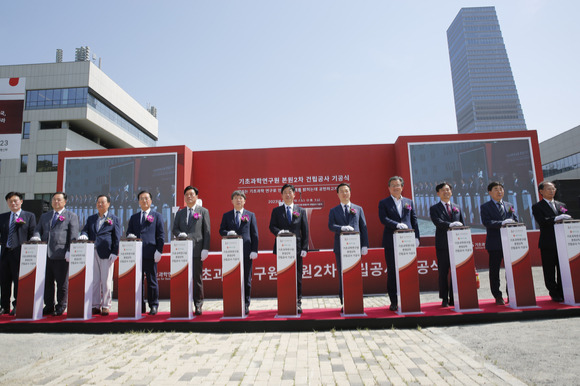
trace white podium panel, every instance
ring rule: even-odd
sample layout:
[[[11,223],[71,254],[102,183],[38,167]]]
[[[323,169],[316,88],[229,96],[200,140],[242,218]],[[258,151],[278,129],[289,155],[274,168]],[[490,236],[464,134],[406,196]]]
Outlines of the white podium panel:
[[[504,262],[509,299],[509,307],[516,309],[525,308],[536,307],[535,291],[533,281],[531,258],[529,255],[529,246],[525,224],[509,224],[502,227],[500,231],[502,240],[502,247],[504,258]]]
[[[21,248],[21,255],[19,273],[19,282],[17,299],[16,320],[38,320],[43,318],[42,314],[44,302],[45,273],[46,269],[47,249],[46,243],[24,243]]]
[[[393,235],[396,276],[398,300],[398,314],[421,314],[419,279],[417,267],[417,252],[414,229],[395,231]]]
[[[293,233],[278,234],[276,243],[277,247],[277,289],[278,311],[277,317],[295,317],[299,316],[297,306],[297,291],[296,244],[296,237]]]
[[[447,234],[450,262],[454,299],[454,311],[458,312],[465,311],[480,311],[478,301],[475,265],[473,250],[473,245],[471,235],[471,231],[469,227],[455,227],[449,229]]]
[[[93,242],[72,242],[70,246],[69,279],[69,285],[67,315],[67,319],[72,319],[87,320],[92,318],[93,273],[94,265],[94,246]]]
[[[193,308],[192,304],[193,300],[192,272],[193,268],[193,240],[174,239],[171,243],[170,278],[170,314],[172,319],[193,319]]]
[[[222,273],[223,295],[223,303],[224,317],[229,318],[236,318],[245,317],[244,296],[244,285],[243,240],[241,236],[227,236],[222,238]]]
[[[136,320],[142,318],[142,287],[143,283],[142,262],[142,242],[138,239],[134,240],[121,240],[119,248],[119,263],[118,286],[118,318],[123,319]]]
[[[559,263],[562,280],[562,284],[565,304],[578,306],[580,303],[580,220],[566,220],[561,223],[555,224],[555,231]]]
[[[363,287],[361,263],[362,258],[361,253],[360,236],[359,232],[343,232],[340,236],[341,258],[341,267],[343,303],[343,315],[360,315],[364,316]]]

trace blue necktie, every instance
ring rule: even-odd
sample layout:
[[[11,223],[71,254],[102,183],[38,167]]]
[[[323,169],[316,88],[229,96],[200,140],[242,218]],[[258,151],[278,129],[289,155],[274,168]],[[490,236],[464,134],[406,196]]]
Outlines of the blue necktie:
[[[145,222],[146,216],[146,212],[143,211],[142,213],[141,224],[142,226]]]
[[[58,212],[55,212],[51,222],[51,227],[54,227],[57,221],[58,216]]]
[[[240,212],[238,211],[236,211],[235,220],[237,229],[238,228],[239,230],[240,224]]]
[[[350,206],[346,205],[344,207],[344,214],[347,221],[348,223],[349,219],[349,207]]]
[[[505,219],[505,210],[501,202],[500,202],[496,205],[498,205],[498,208],[502,219]]]
[[[7,247],[9,248],[13,248],[14,244],[14,234],[16,223],[16,213],[12,213],[11,221],[9,227],[9,232],[7,242]]]
[[[293,223],[292,222],[292,214],[290,210],[290,206],[287,206],[286,213],[289,224]]]

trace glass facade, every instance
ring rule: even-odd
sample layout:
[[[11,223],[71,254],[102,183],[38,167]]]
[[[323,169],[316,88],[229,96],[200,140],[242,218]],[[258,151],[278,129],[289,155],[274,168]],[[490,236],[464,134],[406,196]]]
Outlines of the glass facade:
[[[156,141],[150,137],[139,128],[130,122],[105,104],[92,94],[86,86],[81,88],[54,89],[36,90],[28,90],[26,93],[25,109],[30,110],[63,108],[88,107],[99,113],[127,133],[141,141],[147,146],[152,147],[156,146]]]
[[[542,166],[544,178],[546,178],[562,173],[580,168],[580,152],[575,154],[570,155],[561,159],[550,162]]]
[[[457,124],[459,133],[510,131],[527,130],[524,118],[496,13],[494,7],[476,7],[474,8],[462,8],[447,31],[447,35],[454,93]]]
[[[36,170],[38,172],[50,172],[58,170],[58,154],[48,154],[46,155],[37,155],[37,159]]]
[[[25,173],[27,172],[28,160],[28,155],[21,155],[21,160],[20,171],[21,173]]]
[[[22,139],[29,139],[30,137],[30,122],[24,122],[23,125],[22,135]]]

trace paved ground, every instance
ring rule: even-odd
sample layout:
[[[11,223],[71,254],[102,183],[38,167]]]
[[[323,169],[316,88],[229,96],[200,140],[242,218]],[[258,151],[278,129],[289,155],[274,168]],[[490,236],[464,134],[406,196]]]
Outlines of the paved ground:
[[[0,334],[0,341],[5,349],[0,351],[0,384],[176,384],[181,383],[262,385],[327,384],[554,384],[580,384],[580,355],[576,344],[580,339],[577,318],[565,319],[403,330],[388,329],[374,330],[319,331],[288,333],[248,333],[226,334],[196,333],[137,333],[100,335],[68,334]],[[338,307],[338,298],[309,298],[304,301],[304,308]],[[255,299],[252,304],[252,309],[272,309],[276,307],[275,299]],[[365,307],[384,306],[387,302],[385,296],[365,298]],[[482,279],[481,299],[490,297],[486,284],[488,274],[480,271]],[[545,295],[540,282],[541,271],[534,269],[537,296]],[[205,309],[221,309],[221,301],[207,301]],[[422,302],[436,301],[436,293],[422,294]],[[168,302],[163,302],[161,310],[168,309]]]

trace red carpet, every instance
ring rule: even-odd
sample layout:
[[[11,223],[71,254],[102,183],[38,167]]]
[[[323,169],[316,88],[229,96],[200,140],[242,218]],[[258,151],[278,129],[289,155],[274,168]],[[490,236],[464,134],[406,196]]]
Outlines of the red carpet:
[[[468,312],[455,312],[453,308],[442,308],[439,303],[427,303],[421,305],[422,314],[402,315],[389,310],[388,306],[365,309],[366,316],[342,316],[339,309],[304,309],[301,317],[276,317],[277,310],[252,310],[246,318],[233,318],[223,319],[222,311],[207,311],[191,320],[171,319],[169,312],[160,312],[154,316],[146,314],[139,320],[117,320],[117,314],[113,313],[106,317],[98,315],[89,320],[67,320],[65,315],[57,317],[50,316],[38,321],[23,321],[7,315],[0,316],[0,332],[68,332],[103,333],[141,330],[152,331],[206,331],[219,332],[242,331],[301,331],[315,329],[319,330],[335,328],[408,328],[455,325],[474,323],[489,323],[507,321],[551,318],[572,317],[580,316],[580,307],[551,302],[550,297],[537,297],[537,308],[513,309],[508,306],[497,306],[493,299],[479,300],[480,311]]]

